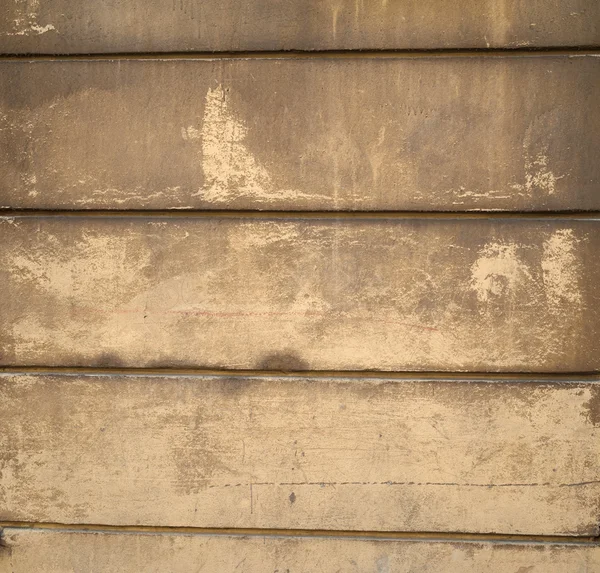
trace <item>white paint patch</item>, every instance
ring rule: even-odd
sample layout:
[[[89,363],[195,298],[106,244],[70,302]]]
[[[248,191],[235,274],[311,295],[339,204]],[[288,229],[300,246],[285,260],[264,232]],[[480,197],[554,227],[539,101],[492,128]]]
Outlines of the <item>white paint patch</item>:
[[[71,255],[65,253],[55,235],[46,234],[44,238],[47,247],[45,251],[23,249],[11,257],[9,269],[14,280],[32,284],[38,289],[46,293],[66,297],[72,296],[78,292],[90,292],[90,300],[101,300],[113,295],[124,284],[131,284],[139,279],[139,267],[148,264],[149,255],[133,256],[128,251],[128,237],[122,236],[83,235],[82,239],[75,243],[77,247]]]
[[[380,168],[384,164],[386,155],[384,146],[386,134],[386,127],[383,126],[379,129],[377,141],[370,146],[367,157],[370,162],[373,182],[375,186],[378,181]]]
[[[554,312],[565,311],[565,304],[569,308],[573,305],[581,305],[583,298],[579,287],[580,264],[575,254],[575,245],[580,241],[575,236],[572,229],[562,229],[553,233],[551,237],[543,243],[543,250],[542,267],[545,290],[550,309]]]
[[[56,31],[56,28],[52,25],[47,25],[43,27],[36,24],[33,24],[28,27],[8,34],[6,35],[21,36],[32,35],[36,34],[37,35],[41,35],[50,31]]]
[[[211,202],[225,202],[240,196],[251,197],[255,200],[268,202],[274,199],[291,199],[314,198],[315,194],[307,195],[296,190],[276,188],[268,171],[254,156],[245,142],[249,130],[242,120],[232,111],[228,93],[220,85],[213,89],[209,89],[206,95],[204,114],[201,129],[192,126],[182,127],[181,134],[183,139],[191,142],[200,141],[202,167],[205,179],[203,187],[193,194]]]
[[[457,190],[452,190],[453,194],[460,198],[481,199],[504,199],[511,198],[513,195],[506,194],[505,190],[492,190],[481,192],[467,190],[462,186]]]
[[[37,177],[35,174],[31,175],[26,175],[21,175],[21,179],[24,185],[27,190],[28,196],[33,197],[38,196],[39,192],[36,188],[37,181]]]
[[[332,8],[332,30],[333,40],[337,40],[337,31],[338,19],[340,10],[340,6],[335,6],[333,7]]]
[[[56,29],[53,24],[49,24],[45,26],[40,26],[36,24],[32,24],[28,29],[34,32],[35,32],[39,35],[52,31],[56,31]]]
[[[471,266],[471,288],[476,292],[479,302],[485,303],[494,298],[507,295],[514,292],[517,286],[531,279],[527,266],[519,257],[517,253],[518,246],[513,243],[506,244],[500,243],[489,243],[480,251],[478,260]]]
[[[556,176],[548,167],[548,157],[541,153],[534,157],[526,156],[525,165],[526,172],[525,187],[525,191],[530,194],[534,191],[539,190],[545,192],[550,195],[554,194],[556,189],[556,182],[564,177],[564,175]]]
[[[234,249],[246,252],[250,249],[262,248],[276,243],[285,242],[293,242],[297,240],[299,235],[297,226],[286,223],[272,221],[268,221],[252,227],[242,228],[236,235],[236,240],[231,245]]]
[[[520,183],[510,186],[514,189],[520,190],[530,196],[535,193],[541,193],[547,195],[553,195],[556,191],[556,183],[565,177],[564,174],[556,175],[549,165],[548,146],[537,142],[542,141],[548,137],[552,126],[559,126],[560,122],[555,111],[543,115],[530,124],[526,131],[523,141],[523,150],[525,174],[525,184]]]
[[[18,36],[41,35],[52,31],[57,32],[56,28],[53,24],[40,25],[38,21],[39,0],[15,0],[15,14],[16,18],[13,21],[13,31],[5,34],[9,36]]]
[[[200,140],[202,136],[201,131],[192,126],[182,127],[181,132],[182,138],[186,141]]]
[[[243,123],[235,118],[229,107],[229,103],[223,88],[220,86],[214,89],[209,89],[206,96],[206,104],[203,123],[201,131],[203,168],[206,181],[203,189],[196,194],[212,201],[226,199],[236,187],[242,195],[263,195],[266,189],[271,188],[271,179],[268,173],[257,161],[244,143],[247,133],[247,128]],[[188,128],[188,135],[193,128]]]

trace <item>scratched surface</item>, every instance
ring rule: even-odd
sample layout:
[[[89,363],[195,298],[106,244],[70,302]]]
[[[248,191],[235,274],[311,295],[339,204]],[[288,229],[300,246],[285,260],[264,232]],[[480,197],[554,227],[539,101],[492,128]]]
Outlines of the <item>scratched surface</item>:
[[[74,61],[0,62],[0,206],[18,208],[121,209],[426,210],[563,210],[600,209],[600,110],[600,57],[535,55],[516,57],[341,58],[313,59]]]
[[[428,381],[293,377],[158,376],[5,374],[0,377],[0,464],[1,520],[12,521],[169,526],[354,530],[597,535],[600,483],[598,460],[600,433],[600,391],[595,383]]]
[[[480,573],[484,571],[498,573],[591,573],[600,569],[600,548],[596,546],[571,546],[563,544],[496,543],[366,540],[345,539],[212,536],[77,533],[65,531],[28,531],[9,528],[5,532],[8,547],[0,550],[0,566],[13,573],[29,573],[42,570],[46,573],[71,573],[76,570],[94,573],[123,573],[127,572],[162,573],[227,573],[238,572],[295,573],[318,572],[355,573],[363,572],[384,573]]]
[[[242,218],[215,216],[193,217],[27,217],[0,218],[0,292],[0,364],[8,365],[163,367],[168,366],[247,369],[325,370],[524,371],[575,372],[600,370],[600,315],[597,253],[600,246],[599,224],[595,220],[388,218]]]
[[[438,0],[425,2],[418,0],[255,0],[246,3],[233,0],[119,0],[4,0],[0,6],[0,52],[19,53],[162,52],[172,51],[303,50],[476,48],[499,47],[518,48],[568,46],[596,46],[600,44],[600,4],[595,0],[529,0],[525,2],[510,0]]]

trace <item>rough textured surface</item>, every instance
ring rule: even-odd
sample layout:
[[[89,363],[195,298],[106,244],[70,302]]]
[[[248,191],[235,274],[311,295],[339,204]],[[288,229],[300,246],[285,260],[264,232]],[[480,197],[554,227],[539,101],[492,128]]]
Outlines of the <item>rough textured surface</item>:
[[[600,548],[595,546],[548,544],[529,544],[417,541],[359,540],[346,539],[209,536],[166,534],[119,534],[79,533],[64,531],[19,530],[5,529],[8,548],[0,550],[0,567],[12,573],[30,573],[37,570],[46,573],[127,573],[131,572],[158,573],[245,573],[302,573],[311,572],[334,573],[479,573],[483,572],[506,573],[595,573],[600,567]]]
[[[456,0],[452,1],[388,0],[351,1],[321,0],[256,0],[249,2],[229,0],[40,0],[3,0],[0,10],[0,52],[11,53],[80,53],[99,52],[251,50],[400,49],[571,46],[600,45],[600,4],[594,0]]]
[[[330,210],[561,210],[600,209],[600,107],[600,58],[593,56],[404,57],[374,58],[93,61],[0,62],[0,206],[17,208],[110,209],[167,209],[172,208]]]
[[[1,365],[161,367],[165,366],[256,369],[320,370],[596,371],[600,369],[600,269],[596,263],[600,242],[599,224],[597,220],[417,218],[157,217],[28,216],[0,218],[0,310]]]
[[[294,377],[263,377],[3,374],[0,378],[0,520],[132,525],[302,529],[422,531],[524,534],[597,535],[600,486],[598,462],[600,435],[598,386],[593,383],[425,381]]]

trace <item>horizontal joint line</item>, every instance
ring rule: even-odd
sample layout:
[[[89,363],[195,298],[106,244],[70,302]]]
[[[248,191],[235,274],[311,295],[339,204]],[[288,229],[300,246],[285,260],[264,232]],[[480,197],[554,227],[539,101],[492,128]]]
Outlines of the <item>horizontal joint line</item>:
[[[0,54],[0,61],[63,61],[73,60],[77,61],[102,60],[210,60],[245,59],[290,59],[400,58],[473,57],[477,58],[490,57],[518,57],[573,56],[596,55],[600,54],[600,47],[591,45],[565,46],[530,47],[450,48],[412,49],[344,49],[330,50],[326,49],[308,50],[265,50],[255,51],[247,50],[225,51],[183,51],[162,52],[158,51],[140,52],[54,53],[42,54],[38,53]]]
[[[150,219],[157,218],[189,219],[194,218],[276,219],[325,219],[330,220],[349,219],[368,220],[375,219],[435,219],[456,220],[460,219],[495,220],[509,219],[548,220],[600,220],[600,211],[550,211],[546,212],[534,211],[527,212],[519,211],[417,211],[347,211],[313,210],[300,211],[280,210],[181,210],[177,209],[169,210],[59,210],[17,209],[0,209],[0,219],[29,218],[144,218]]]
[[[81,524],[45,523],[14,521],[0,522],[0,529],[17,529],[35,531],[54,531],[66,533],[89,533],[161,535],[259,537],[287,538],[292,537],[352,539],[357,540],[383,540],[394,541],[474,543],[545,544],[596,546],[600,545],[599,539],[591,536],[547,535],[521,535],[483,533],[435,532],[371,531],[327,530],[307,529],[228,528],[212,528],[169,526]]]
[[[90,376],[155,376],[176,377],[180,376],[257,378],[264,377],[314,378],[371,379],[425,381],[504,382],[508,381],[531,382],[571,382],[575,383],[600,382],[600,373],[594,372],[549,373],[537,372],[477,372],[411,371],[338,370],[270,370],[185,367],[179,368],[109,367],[55,366],[8,366],[0,366],[0,375],[35,375]]]

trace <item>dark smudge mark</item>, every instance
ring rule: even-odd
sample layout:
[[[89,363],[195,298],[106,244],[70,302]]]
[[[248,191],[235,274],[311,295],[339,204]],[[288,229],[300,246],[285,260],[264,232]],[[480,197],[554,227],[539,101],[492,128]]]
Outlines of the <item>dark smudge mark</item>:
[[[262,360],[258,366],[258,369],[263,370],[296,371],[305,371],[310,370],[310,365],[295,354],[291,353],[275,353],[268,355]]]
[[[123,366],[122,360],[115,354],[111,353],[101,353],[97,359],[95,366],[104,368],[119,367]]]

